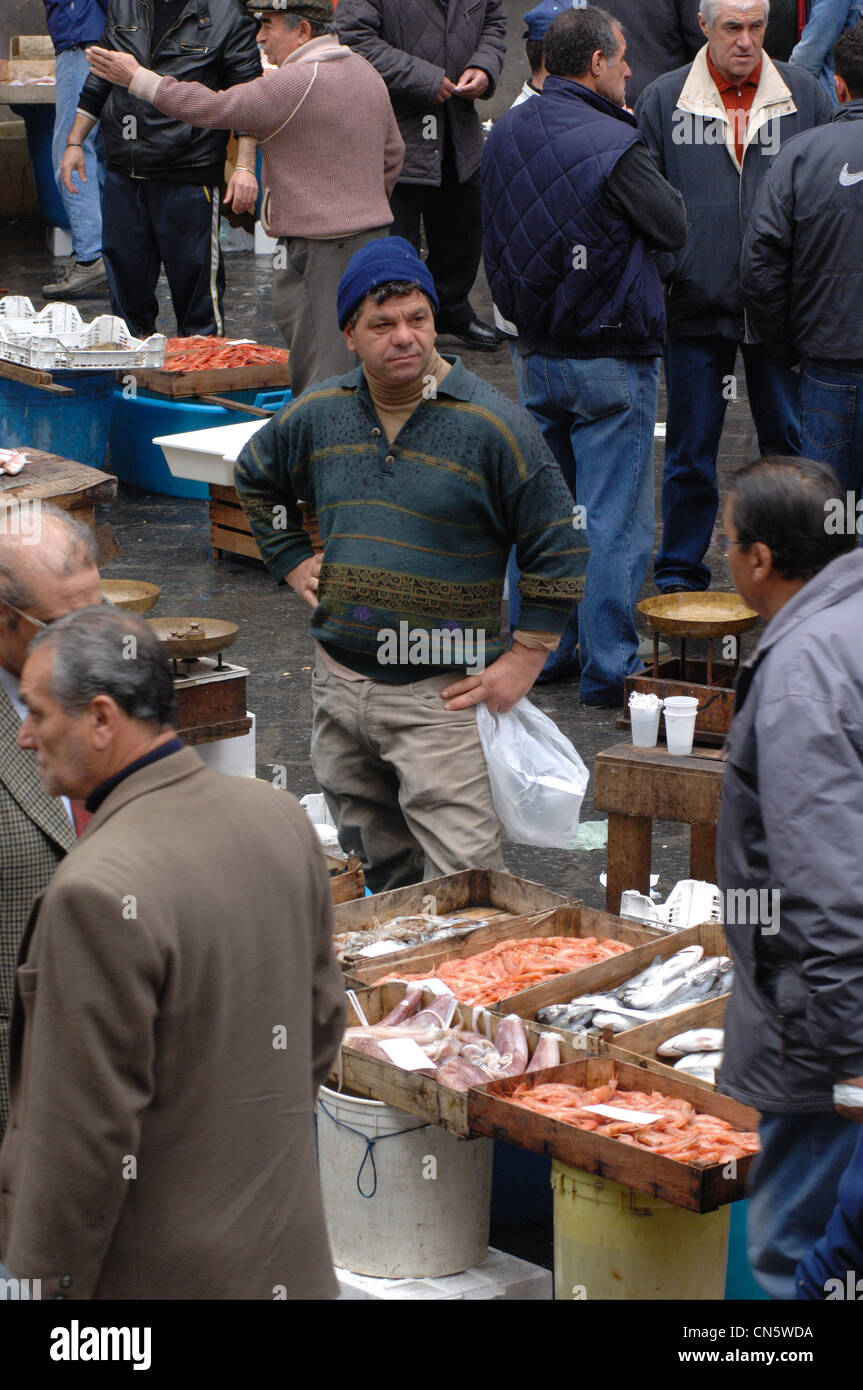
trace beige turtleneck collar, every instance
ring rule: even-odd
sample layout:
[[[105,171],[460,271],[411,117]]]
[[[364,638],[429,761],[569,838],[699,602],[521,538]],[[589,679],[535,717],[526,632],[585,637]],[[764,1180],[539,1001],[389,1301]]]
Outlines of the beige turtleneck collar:
[[[429,376],[433,376],[439,386],[453,365],[444,360],[434,348],[426,373],[406,384],[388,385],[365,373],[367,385],[374,405],[385,431],[388,442],[392,442],[423,399],[428,397],[427,385]]]

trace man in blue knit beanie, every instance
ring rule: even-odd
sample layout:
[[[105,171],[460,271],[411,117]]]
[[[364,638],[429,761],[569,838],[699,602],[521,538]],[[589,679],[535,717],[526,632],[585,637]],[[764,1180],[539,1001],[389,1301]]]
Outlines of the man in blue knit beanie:
[[[369,886],[376,892],[472,867],[502,868],[501,835],[476,724],[476,706],[484,700],[491,712],[507,711],[529,691],[549,652],[556,647],[577,591],[572,499],[559,469],[528,414],[467,370],[458,358],[436,352],[434,315],[439,299],[429,271],[406,241],[392,236],[356,251],[339,285],[336,309],[348,348],[360,359],[356,370],[313,386],[252,436],[234,470],[237,489],[269,572],[309,603],[317,656],[313,679],[312,764],[337,825],[342,848],[360,855]],[[514,543],[521,573],[521,620],[511,642],[501,631],[501,605],[507,556]],[[315,509],[324,551],[316,556],[298,510],[300,497]]]

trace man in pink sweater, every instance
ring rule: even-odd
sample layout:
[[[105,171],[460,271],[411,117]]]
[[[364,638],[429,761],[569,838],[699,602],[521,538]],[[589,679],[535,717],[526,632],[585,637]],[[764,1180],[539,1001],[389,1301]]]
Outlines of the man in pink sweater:
[[[249,8],[261,24],[257,40],[273,69],[253,81],[221,91],[163,76],[141,67],[131,55],[95,48],[87,50],[91,68],[100,77],[129,88],[133,96],[152,102],[163,113],[203,128],[239,128],[258,139],[262,157],[262,224],[280,242],[274,255],[273,312],[291,351],[291,382],[295,397],[313,382],[351,370],[353,361],[338,326],[335,293],[353,253],[370,240],[386,236],[393,218],[388,202],[402,166],[404,148],[385,83],[368,62],[340,44],[333,30],[333,0],[249,0]]]

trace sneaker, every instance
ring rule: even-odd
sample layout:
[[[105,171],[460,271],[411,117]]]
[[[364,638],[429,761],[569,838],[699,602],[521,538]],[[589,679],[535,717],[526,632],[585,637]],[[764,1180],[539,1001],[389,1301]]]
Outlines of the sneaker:
[[[637,651],[637,656],[645,665],[652,664],[653,654],[653,639],[648,636],[640,638]],[[658,645],[659,660],[663,660],[671,656],[671,648],[667,643],[660,641]]]
[[[78,295],[95,293],[99,287],[108,285],[103,259],[101,257],[89,265],[85,266],[72,259],[60,273],[56,281],[42,285],[42,292],[45,297],[66,300]]]

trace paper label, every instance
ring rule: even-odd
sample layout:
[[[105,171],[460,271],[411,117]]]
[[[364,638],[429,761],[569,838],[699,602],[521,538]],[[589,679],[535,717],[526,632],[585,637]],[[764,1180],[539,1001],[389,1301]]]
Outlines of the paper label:
[[[389,954],[408,949],[407,943],[382,940],[370,944],[362,948],[357,952],[357,956],[368,957],[375,957]]]
[[[383,1041],[379,1044],[394,1064],[401,1068],[409,1070],[429,1069],[432,1065],[429,1059],[414,1039],[404,1038]]]
[[[639,1111],[606,1104],[598,1104],[582,1107],[587,1111],[595,1113],[612,1120],[643,1125],[652,1124],[663,1117],[659,1114]]]

